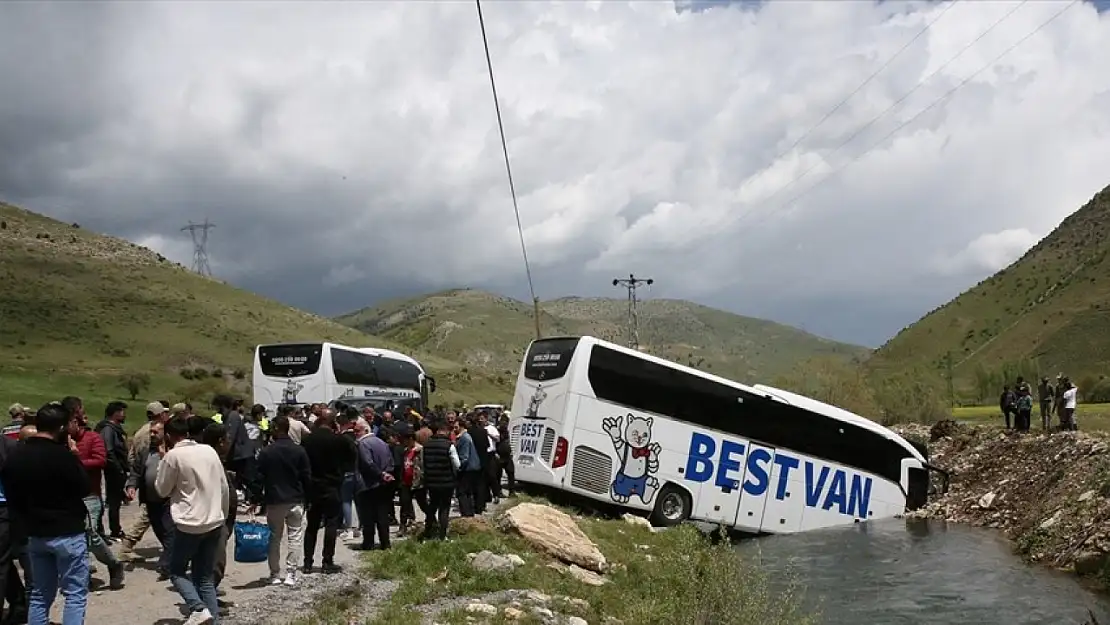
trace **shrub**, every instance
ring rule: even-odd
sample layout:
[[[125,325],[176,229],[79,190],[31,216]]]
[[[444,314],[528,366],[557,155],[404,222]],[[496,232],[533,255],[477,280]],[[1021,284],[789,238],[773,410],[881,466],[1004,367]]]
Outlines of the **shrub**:
[[[222,378],[224,375],[223,369],[217,368],[213,370],[212,369],[211,376],[214,378]]]
[[[140,372],[123,373],[118,380],[118,385],[127,392],[132,401],[136,400],[139,394],[149,388],[152,380],[148,374]]]
[[[246,371],[241,368],[236,368],[232,374],[235,380],[241,380],[245,379],[246,375]]]

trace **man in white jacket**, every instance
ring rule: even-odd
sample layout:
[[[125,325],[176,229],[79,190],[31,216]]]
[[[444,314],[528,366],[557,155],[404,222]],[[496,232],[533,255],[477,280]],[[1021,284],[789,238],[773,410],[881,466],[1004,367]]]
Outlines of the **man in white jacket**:
[[[163,445],[159,450],[163,457],[158,466],[155,488],[159,495],[169,498],[171,516],[175,526],[169,569],[172,583],[191,613],[183,625],[214,625],[218,623],[219,611],[213,577],[217,550],[220,543],[221,528],[225,521],[230,498],[229,488],[220,455],[211,447],[189,439],[190,423],[186,417],[174,417],[166,425]]]

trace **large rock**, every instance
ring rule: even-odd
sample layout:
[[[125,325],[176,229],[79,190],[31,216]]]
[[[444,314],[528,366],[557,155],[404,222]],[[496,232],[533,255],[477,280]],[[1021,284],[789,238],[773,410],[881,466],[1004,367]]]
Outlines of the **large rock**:
[[[507,529],[516,533],[533,546],[561,560],[603,574],[609,565],[598,548],[578,526],[572,517],[550,506],[532,503],[522,503],[507,511],[501,520]]]

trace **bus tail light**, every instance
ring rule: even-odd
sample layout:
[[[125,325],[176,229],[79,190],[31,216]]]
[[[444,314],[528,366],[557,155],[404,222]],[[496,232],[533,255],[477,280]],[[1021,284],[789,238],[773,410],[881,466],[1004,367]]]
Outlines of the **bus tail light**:
[[[566,465],[568,453],[568,441],[563,437],[559,437],[556,444],[555,452],[552,463],[552,468],[560,468]]]

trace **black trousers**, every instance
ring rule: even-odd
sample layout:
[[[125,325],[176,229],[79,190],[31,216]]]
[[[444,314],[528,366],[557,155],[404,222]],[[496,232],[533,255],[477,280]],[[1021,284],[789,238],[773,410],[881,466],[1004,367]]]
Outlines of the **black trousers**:
[[[356,494],[356,502],[362,534],[362,549],[373,549],[375,545],[375,531],[382,549],[390,549],[390,514],[393,509],[392,489],[376,488],[368,489]]]
[[[427,488],[428,500],[428,508],[426,512],[426,516],[424,537],[430,539],[446,539],[448,530],[451,504],[455,489],[450,487]]]
[[[481,497],[481,490],[483,483],[481,470],[475,471],[461,471],[458,475],[457,490],[456,494],[458,499],[459,504],[460,516],[465,517],[471,517],[480,512],[478,505],[478,498]]]
[[[0,614],[3,610],[5,600],[13,613],[26,614],[27,606],[27,595],[16,565],[21,539],[11,521],[8,508],[6,503],[0,503],[0,589],[3,589],[3,594],[0,598]]]
[[[319,530],[323,527],[324,533],[322,560],[323,565],[333,565],[338,534],[342,519],[342,506],[337,487],[333,496],[329,494],[309,502],[307,517],[306,533],[304,539],[304,563],[306,567],[312,567]]]
[[[105,472],[105,482],[104,505],[108,518],[108,528],[111,536],[117,537],[123,534],[120,518],[120,512],[124,499],[124,490],[127,476],[109,472]]]
[[[414,489],[410,487],[402,485],[400,488],[400,521],[402,525],[416,521],[414,502],[420,509],[423,514],[427,517],[429,513],[428,492],[426,488],[420,488]]]
[[[487,501],[500,499],[502,496],[501,479],[501,464],[500,457],[495,454],[491,453],[488,458],[488,462],[485,468],[486,487]]]
[[[512,456],[499,456],[497,483],[500,485],[504,476],[507,479],[508,491],[510,495],[514,494],[516,489],[515,478],[515,464]]]

